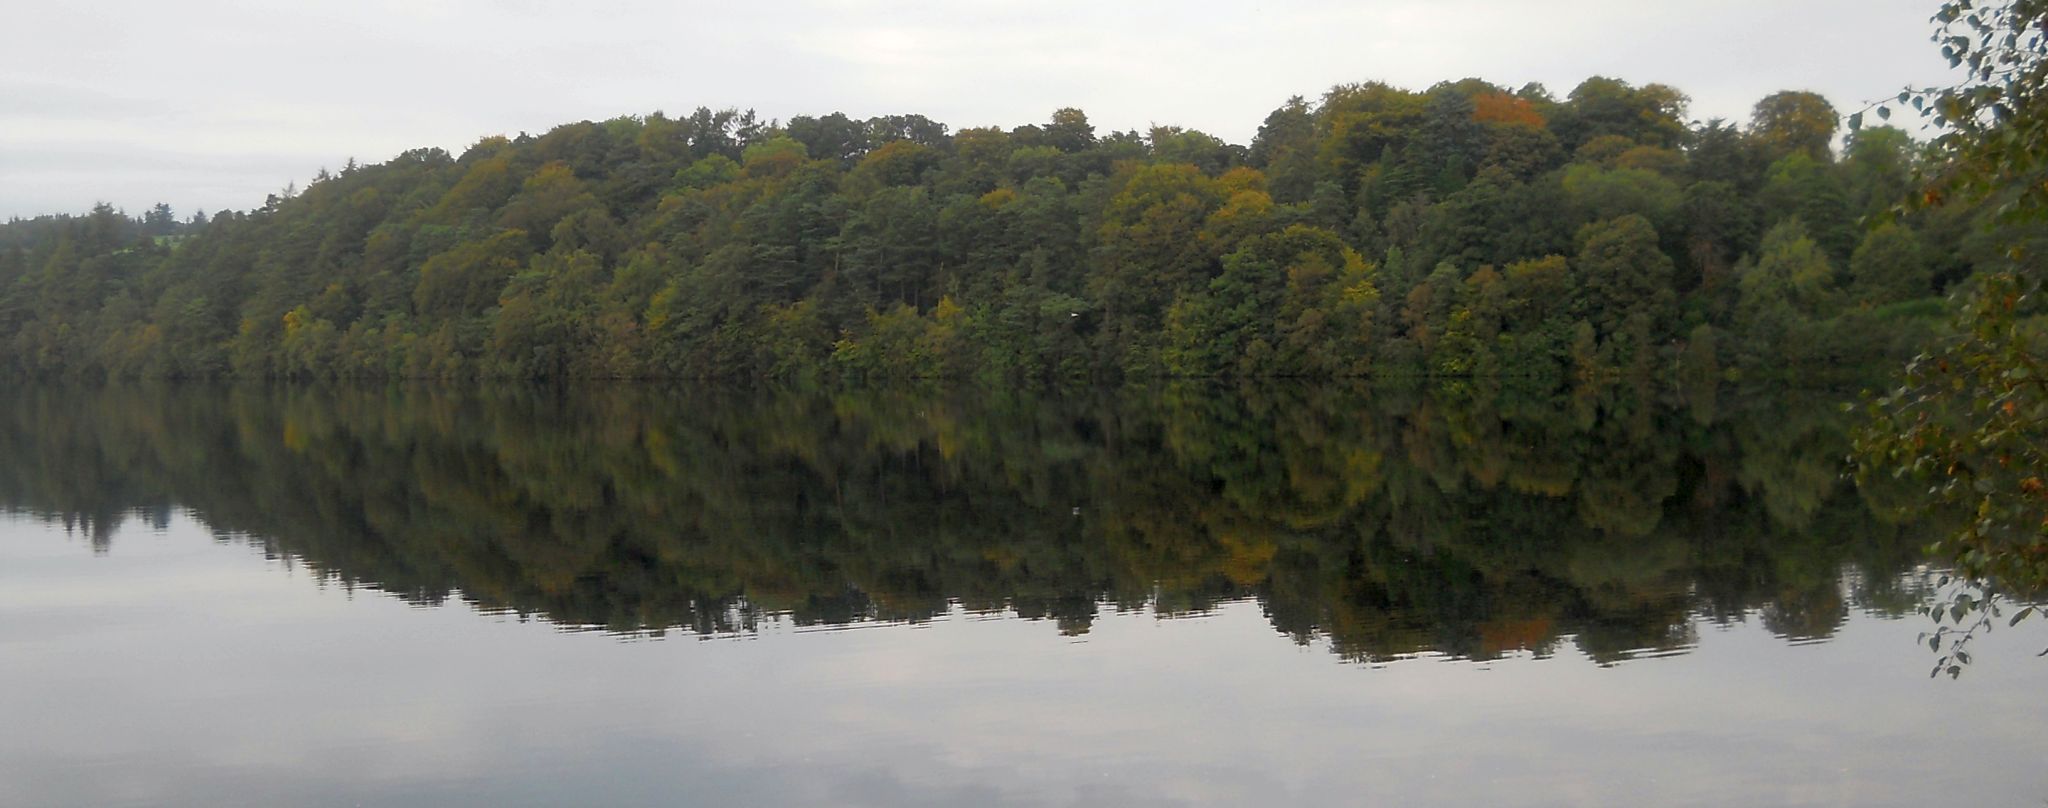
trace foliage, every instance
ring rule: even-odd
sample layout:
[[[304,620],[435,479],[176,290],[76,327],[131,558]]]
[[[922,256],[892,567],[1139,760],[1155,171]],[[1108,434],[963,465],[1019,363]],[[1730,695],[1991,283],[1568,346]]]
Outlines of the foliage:
[[[2044,280],[2038,247],[2041,228],[2048,223],[2048,43],[2048,4],[2035,0],[1951,0],[1933,17],[1943,54],[1964,76],[1956,85],[1903,91],[1895,108],[1912,107],[1937,133],[1912,208],[1977,205],[1996,211],[1998,230],[1986,230],[1975,243],[1995,245],[1980,262],[1978,276],[1957,293],[1953,333],[1912,361],[1899,385],[1870,403],[1871,422],[1858,437],[1859,477],[1869,480],[1890,476],[1924,486],[1937,507],[1956,511],[1963,526],[1935,545],[1969,582],[1928,613],[1953,620],[1928,641],[1942,657],[1934,672],[1960,675],[1970,637],[1988,628],[2003,596],[2032,597],[2048,589],[2048,437],[2048,350],[2041,304]],[[1858,270],[1874,288],[1918,283],[1922,272],[1907,259],[1865,259]],[[1892,116],[1893,104],[1874,109],[1882,119]]]
[[[2025,591],[2048,584],[2048,447],[2048,362],[2043,362],[2042,323],[2023,314],[2039,298],[2023,292],[2022,281],[2007,275],[1988,278],[1968,298],[1971,307],[1957,317],[1970,331],[1941,349],[1916,359],[1908,366],[1904,385],[1872,402],[1876,422],[1859,440],[1864,476],[1890,474],[1924,482],[1938,504],[1955,507],[1970,515],[1965,527],[1939,545],[1967,575],[1985,577]]]
[[[1950,2],[1935,17],[1944,54],[1967,75],[1961,84],[1900,95],[1942,132],[1933,144],[1940,158],[1928,172],[1923,202],[1958,204],[1980,199],[1995,205],[2004,228],[1995,234],[2004,254],[1960,295],[1954,336],[1911,362],[1901,385],[1872,403],[1873,424],[1859,440],[1866,478],[1889,473],[1922,482],[1939,502],[1970,514],[1966,527],[1940,545],[1967,575],[1988,577],[1997,584],[2026,591],[2048,586],[2048,406],[2048,369],[2041,304],[2043,273],[2031,240],[2048,218],[2048,186],[2042,185],[2048,130],[2048,5],[2030,0],[1986,3]],[[1908,282],[1918,279],[1912,268],[1870,267],[1874,275],[1907,273]]]
[[[1898,341],[1859,334],[1883,306],[1891,333],[1922,333],[1932,310],[1905,304],[1950,290],[1995,256],[1969,228],[1979,212],[1909,213],[1860,253],[1855,223],[1918,166],[1909,140],[1865,129],[1837,161],[1826,100],[1796,91],[1764,99],[1749,127],[1684,123],[1685,96],[1674,88],[1593,77],[1560,101],[1536,86],[1513,91],[1473,79],[1412,91],[1381,83],[1344,85],[1276,109],[1245,148],[1180,126],[1100,134],[1079,109],[1060,109],[1043,125],[953,131],[922,116],[801,116],[780,124],[730,109],[569,124],[540,135],[484,138],[459,157],[429,148],[330,174],[259,209],[179,222],[163,207],[132,220],[114,209],[0,224],[0,371],[29,376],[343,378],[945,377],[986,379],[1401,375],[1668,376],[1712,353],[1721,369],[1751,377],[1842,373],[1895,356]],[[1789,309],[1765,307],[1739,283],[1744,267],[1773,273],[1783,263],[1763,236],[1796,218],[1834,273],[1806,274]]]
[[[1841,117],[1827,100],[1815,93],[1787,91],[1773,94],[1757,103],[1752,115],[1752,131],[1767,155],[1774,159],[1796,152],[1824,156],[1829,152],[1833,138],[1842,123]]]

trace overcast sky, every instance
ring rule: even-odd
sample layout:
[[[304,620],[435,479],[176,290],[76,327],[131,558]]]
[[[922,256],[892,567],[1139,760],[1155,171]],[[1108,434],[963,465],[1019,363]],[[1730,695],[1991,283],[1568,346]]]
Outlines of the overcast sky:
[[[1561,96],[1589,74],[1676,85],[1691,96],[1693,118],[1743,118],[1753,101],[1778,89],[1818,90],[1846,111],[1946,74],[1927,34],[1936,0],[1272,0],[1256,3],[1081,0],[710,2],[675,0],[346,0],[151,0],[8,3],[0,36],[0,217],[81,211],[102,200],[136,213],[161,200],[179,212],[260,206],[266,194],[348,160],[379,162],[408,148],[436,145],[457,153],[483,135],[543,131],[563,122],[704,107],[751,107],[772,118],[843,111],[856,118],[914,111],[958,128],[1042,122],[1056,107],[1079,106],[1102,132],[1175,123],[1245,144],[1265,114],[1296,93],[1312,97],[1334,83],[1379,79],[1414,88],[1472,75],[1511,87],[1539,80]]]

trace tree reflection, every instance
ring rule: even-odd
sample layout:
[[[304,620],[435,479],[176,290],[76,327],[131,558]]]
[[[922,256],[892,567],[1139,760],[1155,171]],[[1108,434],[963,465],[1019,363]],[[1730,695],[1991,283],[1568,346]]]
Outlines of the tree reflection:
[[[0,434],[0,504],[81,525],[102,541],[125,515],[185,506],[206,522],[336,579],[431,604],[458,598],[482,607],[621,632],[747,633],[772,615],[801,625],[928,620],[957,606],[1055,621],[1062,632],[1084,634],[1101,609],[1151,608],[1167,615],[1202,612],[1225,600],[1256,597],[1279,632],[1359,661],[1433,652],[1483,659],[1523,651],[1546,656],[1568,642],[1602,663],[1690,646],[1696,619],[1757,620],[1788,639],[1827,638],[1854,607],[1897,614],[1917,607],[1925,594],[1898,583],[1923,540],[1915,528],[1878,519],[1840,474],[1845,419],[1828,393],[1614,387],[1553,394],[1480,382],[1427,390],[1312,385],[1229,388],[1195,384],[1098,390],[421,387],[39,387],[8,392]]]

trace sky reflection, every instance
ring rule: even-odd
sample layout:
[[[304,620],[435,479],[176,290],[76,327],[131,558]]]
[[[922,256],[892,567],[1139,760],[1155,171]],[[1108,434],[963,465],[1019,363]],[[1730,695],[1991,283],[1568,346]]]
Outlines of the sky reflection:
[[[18,518],[0,525],[0,684],[0,803],[29,805],[210,804],[552,805],[556,804],[941,805],[1509,804],[1528,805],[1833,805],[2018,804],[2043,794],[2041,668],[2028,649],[2048,643],[2037,623],[1984,638],[1979,663],[1958,683],[1926,679],[1919,619],[1884,619],[1854,611],[1825,644],[1790,645],[1756,621],[1698,625],[1693,653],[1603,667],[1575,648],[1475,662],[1421,659],[1368,666],[1335,664],[1329,651],[1277,635],[1257,601],[1224,602],[1197,619],[1161,619],[1149,609],[1102,612],[1084,636],[1064,636],[1042,621],[995,619],[957,609],[917,624],[825,633],[781,624],[742,642],[631,642],[453,605],[423,609],[382,593],[352,592],[213,536],[205,526],[179,515],[160,536],[128,529],[105,557],[56,527]]]

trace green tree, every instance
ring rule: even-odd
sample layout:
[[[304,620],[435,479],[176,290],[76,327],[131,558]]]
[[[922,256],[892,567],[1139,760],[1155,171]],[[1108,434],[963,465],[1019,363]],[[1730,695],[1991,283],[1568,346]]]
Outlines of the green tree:
[[[1772,164],[1760,196],[1763,221],[1773,222],[1796,217],[1803,221],[1814,239],[1837,261],[1846,259],[1855,246],[1858,234],[1846,187],[1836,166],[1815,158],[1804,151],[1798,151]]]
[[[1902,386],[1872,403],[1874,422],[1859,438],[1864,479],[1904,473],[1930,487],[1937,501],[1965,512],[1964,527],[1942,543],[1966,574],[1989,576],[2022,590],[2048,586],[2048,411],[2048,371],[2039,316],[2043,276],[2038,255],[2007,234],[2006,263],[1977,281],[1962,301],[1954,336],[1908,365]],[[1953,67],[1966,68],[1966,79],[1955,85],[1901,93],[1900,98],[1941,131],[1934,143],[1935,171],[1921,202],[1989,202],[2008,226],[2048,221],[2048,63],[2048,3],[2030,0],[1954,1],[1940,7],[1935,38]],[[1953,675],[1961,668],[1944,660]]]
[[[1757,101],[1752,113],[1750,136],[1756,140],[1768,159],[1775,160],[1794,153],[1803,153],[1817,160],[1826,161],[1832,156],[1831,143],[1841,124],[1841,116],[1825,98],[1816,93],[1804,91],[1780,91]]]
[[[1577,254],[1573,262],[1576,292],[1572,312],[1592,325],[1603,343],[1625,338],[1629,318],[1639,314],[1647,317],[1650,325],[1649,339],[1664,336],[1675,313],[1674,262],[1658,248],[1658,235],[1651,222],[1640,215],[1632,214],[1586,225],[1577,235]],[[1630,347],[1635,350],[1652,350],[1653,345],[1639,344]]]
[[[1043,130],[1046,143],[1064,153],[1076,153],[1087,149],[1096,143],[1095,131],[1084,112],[1076,108],[1069,107],[1056,110]]]
[[[1681,143],[1685,136],[1684,115],[1689,99],[1682,93],[1666,85],[1652,84],[1637,88],[1624,81],[1605,77],[1594,77],[1583,82],[1570,93],[1569,101],[1557,111],[1554,127],[1565,149],[1574,151],[1595,138],[1610,135],[1622,137],[1642,145],[1672,147]]]
[[[1767,165],[1766,137],[1817,143],[1819,123],[1797,103],[1750,135],[1718,122],[1689,127],[1676,89],[1592,78],[1561,103],[1538,85],[1512,91],[1470,78],[1415,91],[1377,83],[1340,86],[1274,110],[1249,149],[1173,125],[1098,135],[1078,110],[1059,110],[1043,125],[954,131],[919,116],[799,116],[780,126],[738,109],[584,121],[517,138],[484,138],[459,157],[422,148],[377,165],[351,165],[252,211],[171,226],[166,210],[131,218],[112,208],[0,224],[0,368],[30,375],[830,376],[866,365],[825,359],[835,344],[907,346],[932,358],[912,375],[1139,377],[1173,372],[1332,376],[1362,373],[1552,374],[1582,358],[1584,367],[1648,371],[1704,323],[1724,346],[1742,346],[1763,324],[1746,320],[1733,279],[1742,255],[1758,263],[1758,225],[1798,217],[1831,265],[1872,277],[1898,274],[1877,247],[1853,262],[1862,217],[1926,160],[1896,131],[1858,131],[1841,163],[1801,147]],[[1898,295],[1870,292],[1872,306],[1788,308],[1800,353],[1720,352],[1742,370],[1776,374],[1863,362],[1924,328],[1933,302],[1875,305]],[[1978,213],[1952,209],[1898,220],[1932,258],[1930,288],[1970,287],[1974,272],[2003,260],[1993,238],[1969,232]]]
[[[1923,243],[1912,230],[1888,221],[1869,231],[1852,256],[1848,265],[1851,290],[1858,302],[1881,305],[1922,298],[1931,294],[1932,266]]]
[[[468,242],[428,259],[419,270],[420,279],[413,295],[413,304],[420,313],[431,316],[452,316],[479,313],[496,304],[500,291],[530,253],[523,230],[507,230],[487,240]]]
[[[1135,170],[1105,208],[1099,236],[1098,271],[1090,278],[1089,295],[1101,308],[1098,342],[1104,358],[1141,373],[1155,366],[1159,327],[1166,308],[1181,293],[1207,283],[1216,272],[1216,246],[1200,236],[1206,221],[1223,201],[1221,187],[1192,166],[1158,165]]]
[[[1838,285],[1835,270],[1827,256],[1798,219],[1790,219],[1780,223],[1764,235],[1754,269],[1743,275],[1740,283],[1745,301],[1768,299],[1782,303],[1806,319],[1818,319],[1830,314],[1839,303]]]
[[[1848,175],[1849,194],[1852,207],[1866,217],[1879,214],[1906,200],[1919,164],[1918,153],[1919,147],[1906,132],[1895,127],[1863,127],[1850,135],[1843,165]]]

